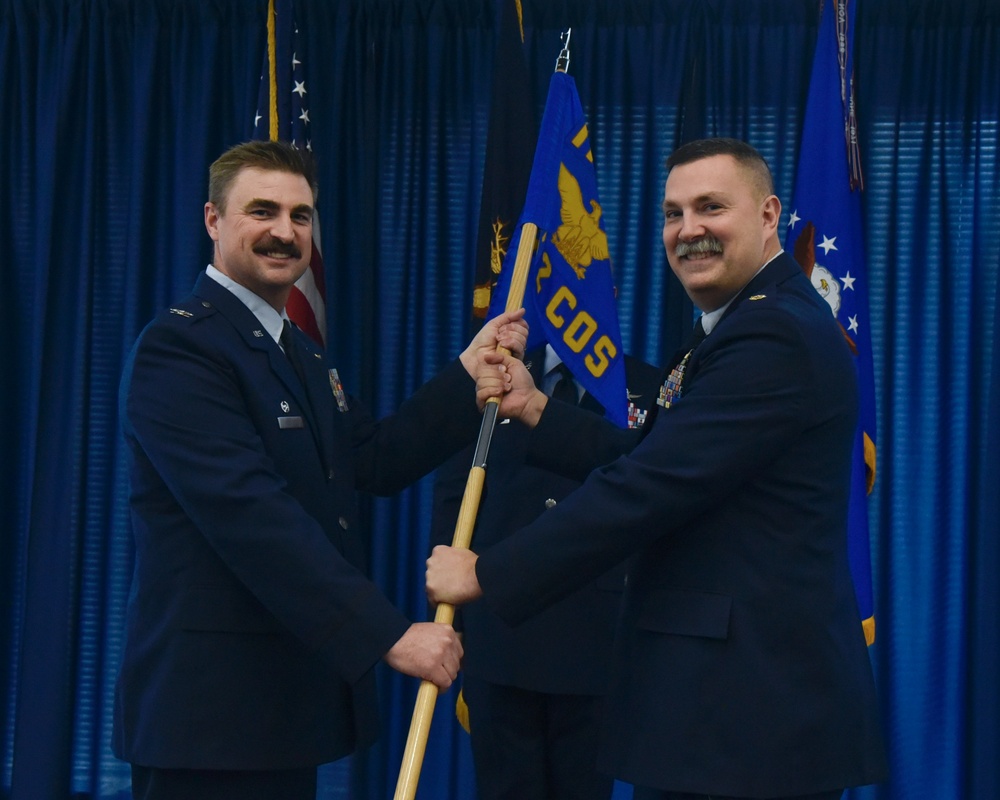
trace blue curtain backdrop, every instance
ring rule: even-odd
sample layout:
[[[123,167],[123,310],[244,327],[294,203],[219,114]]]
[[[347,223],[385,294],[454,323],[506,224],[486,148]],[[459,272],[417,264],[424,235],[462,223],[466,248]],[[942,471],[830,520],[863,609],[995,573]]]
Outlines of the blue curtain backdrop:
[[[115,396],[122,362],[140,328],[163,306],[185,293],[211,254],[202,219],[207,166],[225,147],[250,137],[263,50],[267,0],[0,0],[0,242],[0,317],[10,341],[0,374],[0,730],[0,797],[26,800],[127,797],[129,769],[109,755],[110,712],[132,556]],[[854,797],[905,800],[1000,796],[998,520],[1000,509],[1000,303],[1000,3],[995,0],[859,0],[855,44],[866,235],[878,404],[879,476],[870,502],[878,639],[871,649],[893,772],[887,784],[854,792]],[[299,28],[307,38],[312,143],[320,158],[320,209],[327,270],[330,348],[347,386],[385,414],[462,347],[467,332],[498,0],[296,0]],[[573,26],[573,73],[587,114],[619,290],[619,311],[626,349],[655,363],[674,350],[691,324],[691,308],[667,267],[660,240],[663,161],[680,139],[703,134],[746,137],[770,159],[782,200],[790,200],[819,11],[815,0],[522,0],[534,103],[540,108],[564,27]],[[421,588],[432,484],[427,480],[396,498],[370,502],[374,577],[417,620],[427,616]],[[414,682],[382,669],[383,736],[372,750],[322,770],[320,797],[371,800],[392,794],[416,688]],[[472,797],[468,743],[452,720],[453,697],[439,700],[418,796],[459,800]]]

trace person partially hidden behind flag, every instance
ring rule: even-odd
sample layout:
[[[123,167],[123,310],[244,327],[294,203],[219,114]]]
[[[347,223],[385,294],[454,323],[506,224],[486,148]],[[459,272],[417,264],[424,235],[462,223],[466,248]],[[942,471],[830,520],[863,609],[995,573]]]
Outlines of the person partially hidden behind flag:
[[[215,244],[213,262],[198,278],[192,295],[158,315],[141,334],[128,360],[121,384],[120,411],[129,464],[131,514],[136,553],[122,664],[115,694],[113,751],[131,764],[134,798],[190,800],[314,800],[318,766],[372,743],[378,728],[374,667],[378,661],[446,689],[458,673],[462,647],[451,626],[410,622],[366,576],[366,539],[356,504],[355,489],[392,494],[429,471],[476,436],[480,423],[474,380],[480,351],[501,345],[522,354],[528,333],[519,313],[501,315],[485,325],[464,352],[390,416],[377,421],[341,385],[339,377],[308,338],[288,324],[284,308],[290,289],[309,264],[316,181],[312,157],[284,142],[255,142],[233,147],[211,166],[205,225]]]
[[[733,139],[708,139],[685,144],[669,158],[665,188],[663,240],[669,264],[702,314],[697,335],[668,365],[656,410],[631,440],[596,417],[547,399],[516,360],[485,355],[479,396],[502,394],[501,412],[533,428],[528,457],[585,478],[583,486],[538,519],[480,554],[438,546],[427,563],[427,593],[432,602],[482,603],[512,626],[523,622],[620,561],[631,556],[600,747],[598,768],[635,785],[635,800],[706,798],[838,798],[845,787],[881,781],[887,772],[873,676],[848,567],[847,518],[852,446],[858,414],[855,368],[842,334],[828,308],[793,259],[782,251],[777,234],[781,208],[767,164],[753,147]]]
[[[610,674],[612,640],[624,585],[624,568],[620,564],[565,597],[527,623],[512,629],[482,602],[462,609],[459,620],[463,634],[462,695],[467,705],[478,800],[609,800],[613,789],[613,778],[596,770],[600,707]],[[529,431],[521,425],[503,424],[496,427],[491,441],[482,500],[473,537],[474,546],[481,552],[553,508],[580,485],[578,481],[526,462]],[[550,344],[528,350],[524,363],[548,395],[581,408],[584,413],[604,417],[605,408],[581,386]],[[451,542],[473,454],[466,449],[441,466],[435,480],[431,543]],[[640,428],[657,395],[659,369],[626,355],[625,367],[629,428]]]

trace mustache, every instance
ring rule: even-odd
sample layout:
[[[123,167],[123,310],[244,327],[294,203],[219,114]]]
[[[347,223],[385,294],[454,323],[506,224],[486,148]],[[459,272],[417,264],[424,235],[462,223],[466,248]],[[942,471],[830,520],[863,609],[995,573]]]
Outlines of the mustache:
[[[268,253],[286,255],[296,259],[301,258],[301,250],[292,242],[284,242],[269,236],[254,246],[253,250],[255,253],[263,255]]]
[[[717,238],[710,234],[706,234],[705,236],[694,242],[678,242],[675,248],[676,257],[683,257],[691,254],[722,253],[722,244]]]

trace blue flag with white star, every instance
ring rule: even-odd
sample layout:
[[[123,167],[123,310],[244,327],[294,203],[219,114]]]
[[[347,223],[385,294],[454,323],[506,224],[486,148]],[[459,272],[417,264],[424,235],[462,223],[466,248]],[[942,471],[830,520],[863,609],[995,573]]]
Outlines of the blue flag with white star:
[[[607,236],[604,227],[588,130],[573,77],[557,70],[552,77],[533,162],[525,204],[506,255],[490,309],[490,318],[504,309],[523,225],[529,221],[538,227],[537,243],[526,284],[524,302],[529,330],[528,349],[548,341],[584,388],[605,408],[605,416],[621,428],[628,427],[628,404],[624,361]]]
[[[874,642],[875,627],[867,504],[867,496],[874,484],[876,444],[874,382],[861,207],[862,182],[854,106],[852,47],[855,0],[824,0],[803,129],[799,162],[785,245],[806,272],[840,324],[856,361],[860,394],[860,420],[855,442],[849,517],[849,554],[853,581],[867,641]]]

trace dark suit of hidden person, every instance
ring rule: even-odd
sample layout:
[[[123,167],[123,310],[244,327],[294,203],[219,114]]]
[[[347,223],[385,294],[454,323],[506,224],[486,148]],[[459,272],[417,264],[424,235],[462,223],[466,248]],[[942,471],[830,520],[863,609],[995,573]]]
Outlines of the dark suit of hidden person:
[[[838,798],[845,787],[878,782],[886,773],[874,681],[848,567],[847,522],[851,452],[858,412],[855,370],[847,343],[825,303],[778,241],[780,207],[766,163],[749,144],[716,138],[685,144],[670,157],[665,187],[663,241],[670,265],[702,315],[697,336],[669,362],[658,404],[639,433],[611,431],[605,422],[546,399],[517,361],[490,355],[480,381],[480,396],[503,392],[501,412],[532,426],[532,457],[587,477],[582,487],[532,523],[480,554],[437,546],[428,562],[428,594],[432,601],[484,603],[509,624],[517,625],[622,559],[631,558],[602,730],[598,768],[635,785],[635,798]]]
[[[478,800],[608,800],[613,792],[613,779],[595,769],[599,714],[610,671],[612,642],[624,584],[625,567],[617,565],[519,626],[509,626],[482,602],[461,609],[460,625],[463,637],[462,692],[467,708]],[[527,459],[531,430],[511,422],[497,426],[491,439],[483,493],[472,538],[477,551],[485,550],[558,505],[581,482],[533,464]],[[437,471],[430,541],[450,543],[473,456],[471,450],[458,453]],[[583,390],[549,344],[527,352],[524,365],[550,395],[579,406],[585,413],[603,417],[606,411],[594,396]],[[639,427],[656,397],[660,369],[626,355],[625,366],[630,427]]]
[[[386,495],[405,487],[476,436],[479,422],[474,379],[477,349],[504,345],[523,352],[525,333],[516,313],[490,322],[462,354],[390,416],[376,421],[356,398],[344,393],[324,354],[286,320],[285,301],[310,259],[315,191],[314,167],[306,155],[283,143],[255,142],[234,147],[212,164],[204,224],[214,244],[213,262],[198,278],[192,294],[158,315],[141,333],[123,374],[119,406],[128,455],[135,564],[114,713],[113,750],[132,765],[134,797],[195,799],[315,798],[316,767],[372,743],[378,730],[374,667],[381,660],[403,673],[448,687],[459,669],[462,647],[451,626],[410,622],[366,576],[366,538],[356,503],[356,489]]]

